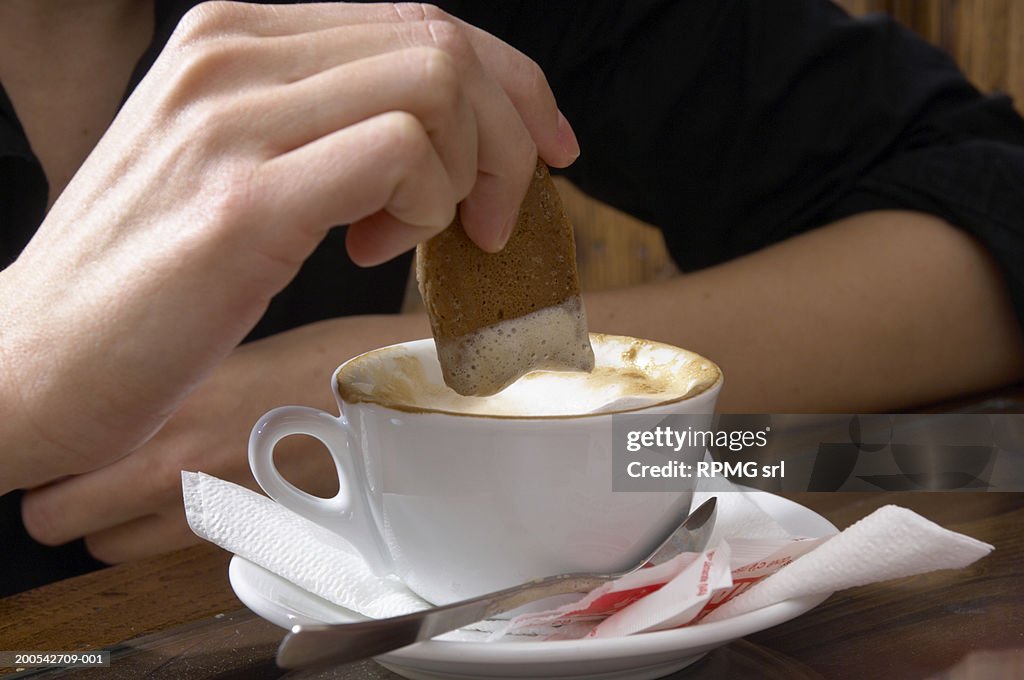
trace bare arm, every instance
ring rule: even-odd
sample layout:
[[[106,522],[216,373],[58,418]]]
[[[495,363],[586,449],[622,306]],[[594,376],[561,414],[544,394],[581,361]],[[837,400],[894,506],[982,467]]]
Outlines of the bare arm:
[[[269,6],[211,2],[199,5],[185,16],[160,56],[56,202],[26,248],[0,279],[0,493],[100,468],[144,445],[183,401],[235,348],[333,224],[349,224],[347,243],[351,258],[366,265],[388,260],[447,226],[458,208],[471,236],[483,249],[501,248],[517,213],[538,154],[553,165],[566,165],[578,154],[575,139],[537,66],[506,44],[427,6],[349,4]]]
[[[702,352],[722,365],[727,377],[721,409],[736,412],[886,411],[1004,384],[1024,377],[1024,344],[999,275],[988,256],[972,239],[935,218],[915,213],[881,212],[854,217],[720,266],[661,283],[590,295],[587,302],[592,329],[666,340]],[[35,537],[50,544],[82,536],[100,559],[119,562],[196,541],[185,525],[180,505],[179,469],[199,469],[254,487],[245,458],[245,438],[254,421],[268,408],[288,402],[333,408],[326,382],[335,364],[365,349],[430,334],[422,315],[340,318],[293,331],[238,349],[142,450],[107,467],[30,493],[25,502],[25,523]],[[306,488],[326,493],[315,481],[334,477],[326,458],[297,447],[283,463]],[[66,507],[80,508],[72,517],[60,510]]]
[[[93,555],[106,562],[121,562],[191,544],[197,540],[185,524],[181,495],[181,470],[198,470],[257,489],[249,469],[246,447],[250,430],[264,412],[285,404],[302,404],[337,413],[329,383],[333,369],[347,358],[382,345],[429,336],[429,325],[424,315],[342,317],[288,331],[238,348],[191,394],[157,434],[131,454],[108,465],[29,492],[24,499],[23,515],[26,528],[43,543],[58,544],[84,536]],[[284,475],[310,492],[328,496],[338,489],[335,467],[320,445],[307,438],[295,437],[282,440],[274,456]]]
[[[699,351],[722,365],[726,378],[720,408],[735,412],[870,412],[905,408],[1014,382],[1024,376],[1024,341],[999,272],[988,254],[972,238],[935,217],[911,212],[885,211],[858,215],[725,264],[658,284],[595,294],[586,299],[591,328],[660,339]]]

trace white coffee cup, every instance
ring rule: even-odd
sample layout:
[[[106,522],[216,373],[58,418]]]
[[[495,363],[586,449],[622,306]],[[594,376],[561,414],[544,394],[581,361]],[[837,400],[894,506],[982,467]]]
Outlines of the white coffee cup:
[[[254,427],[248,447],[253,474],[266,493],[284,506],[337,533],[354,545],[378,575],[396,574],[417,594],[439,605],[557,573],[618,570],[634,564],[653,547],[690,504],[690,491],[612,492],[612,413],[707,414],[709,423],[723,379],[717,366],[699,355],[666,345],[617,336],[591,335],[597,361],[594,384],[586,374],[534,373],[488,401],[460,396],[444,387],[432,339],[414,341],[367,352],[339,366],[331,382],[342,415],[292,405],[269,411]],[[285,480],[273,464],[273,449],[279,440],[295,433],[319,438],[334,459],[340,482],[338,495],[324,499],[304,492]],[[624,368],[652,371],[652,382],[628,395],[615,394],[616,370]]]

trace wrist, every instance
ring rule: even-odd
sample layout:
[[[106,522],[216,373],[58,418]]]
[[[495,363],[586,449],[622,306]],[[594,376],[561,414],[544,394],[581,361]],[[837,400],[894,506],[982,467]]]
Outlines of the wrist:
[[[15,321],[16,311],[13,304],[17,298],[10,292],[13,265],[0,272],[0,402],[3,406],[3,412],[0,418],[0,496],[25,485],[31,476],[28,469],[27,452],[36,448],[28,435],[32,428],[26,414],[18,358],[21,353],[16,349],[19,327]]]

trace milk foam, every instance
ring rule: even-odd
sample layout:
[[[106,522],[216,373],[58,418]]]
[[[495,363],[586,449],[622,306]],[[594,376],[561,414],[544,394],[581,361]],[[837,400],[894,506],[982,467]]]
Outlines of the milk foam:
[[[544,370],[563,371],[590,371],[594,365],[594,355],[590,345],[584,306],[579,296],[572,296],[561,303],[480,328],[474,332],[454,338],[435,337],[445,383],[461,395],[493,395],[507,388],[522,376],[532,371]]]
[[[384,348],[359,357],[342,368],[338,376],[341,395],[346,402],[376,402],[399,410],[420,411],[438,411],[461,414],[512,417],[548,417],[626,411],[697,395],[716,383],[721,375],[717,366],[696,354],[658,343],[619,336],[590,334],[596,366],[591,373],[536,371],[527,374],[497,394],[484,397],[462,396],[444,385],[433,348],[427,343],[424,351],[412,351],[406,346]]]

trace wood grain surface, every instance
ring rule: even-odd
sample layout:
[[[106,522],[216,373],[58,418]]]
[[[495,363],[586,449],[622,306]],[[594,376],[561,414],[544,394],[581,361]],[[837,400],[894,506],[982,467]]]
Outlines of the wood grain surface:
[[[241,604],[230,589],[226,577],[229,554],[211,545],[204,544],[166,555],[125,565],[120,565],[0,599],[0,650],[23,650],[74,651],[97,649],[131,638],[239,608]]]

